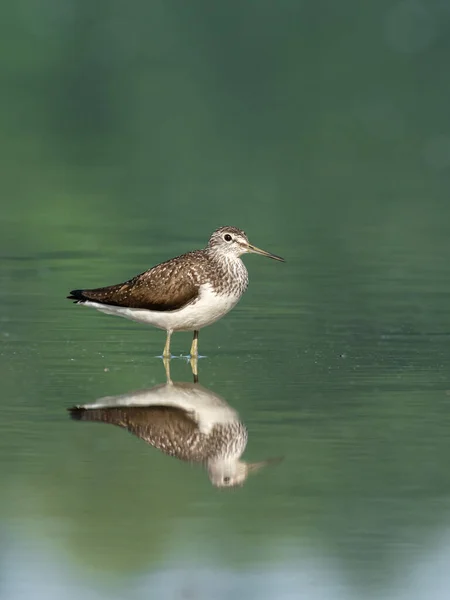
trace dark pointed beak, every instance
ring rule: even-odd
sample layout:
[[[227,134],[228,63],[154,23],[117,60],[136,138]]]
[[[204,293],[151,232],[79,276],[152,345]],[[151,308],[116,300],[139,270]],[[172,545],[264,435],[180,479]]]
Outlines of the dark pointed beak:
[[[270,458],[265,460],[253,463],[248,463],[247,466],[247,471],[249,474],[258,472],[258,471],[267,466],[274,465],[279,464],[277,463],[283,462],[282,461],[284,457],[280,457]]]
[[[284,262],[286,261],[281,257],[277,255],[272,254],[257,247],[251,244],[245,244],[244,248],[246,248],[248,252],[257,254],[268,257],[277,261]]]

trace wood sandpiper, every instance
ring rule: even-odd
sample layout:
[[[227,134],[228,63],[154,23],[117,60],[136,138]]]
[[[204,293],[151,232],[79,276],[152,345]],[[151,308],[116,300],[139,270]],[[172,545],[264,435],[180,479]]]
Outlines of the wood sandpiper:
[[[190,355],[194,357],[198,356],[198,337],[200,329],[215,322],[227,313],[236,305],[248,286],[248,272],[240,257],[243,253],[255,253],[280,261],[285,261],[281,257],[262,250],[250,244],[244,231],[234,227],[221,227],[212,233],[206,248],[190,252],[162,263],[123,283],[101,288],[72,290],[68,298],[76,303],[95,308],[104,313],[120,316],[166,330],[167,334],[163,357],[170,357],[170,344],[171,336],[174,331],[194,331]]]

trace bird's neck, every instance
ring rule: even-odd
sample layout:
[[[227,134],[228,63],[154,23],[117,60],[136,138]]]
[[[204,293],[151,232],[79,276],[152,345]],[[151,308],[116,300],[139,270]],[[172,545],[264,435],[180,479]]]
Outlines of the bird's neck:
[[[231,253],[225,253],[218,248],[214,246],[210,246],[206,248],[206,252],[211,260],[219,264],[230,264],[239,263],[243,264],[239,256]]]
[[[246,447],[248,435],[245,426],[239,421],[235,421],[227,424],[216,425],[213,434],[216,439],[216,446],[215,451],[211,452],[208,462],[217,466],[229,464],[236,462],[243,453]]]
[[[208,247],[207,251],[208,255],[214,266],[217,274],[223,284],[226,284],[229,289],[231,283],[232,287],[236,288],[236,293],[240,295],[246,290],[248,283],[248,272],[242,260],[238,256],[232,255],[227,255]]]

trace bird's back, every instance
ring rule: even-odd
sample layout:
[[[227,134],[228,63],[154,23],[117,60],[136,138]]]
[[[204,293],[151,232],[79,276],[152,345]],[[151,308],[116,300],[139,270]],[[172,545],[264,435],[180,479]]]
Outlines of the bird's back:
[[[245,448],[247,440],[247,432],[244,425],[238,421],[214,424],[208,433],[202,433],[193,415],[182,409],[171,406],[145,406],[114,407],[93,408],[77,407],[70,409],[71,417],[76,420],[107,423],[121,427],[168,455],[175,457],[181,460],[193,462],[205,462],[212,458],[229,455],[241,454]]]
[[[201,285],[207,280],[209,263],[210,259],[206,251],[198,250],[174,258],[168,261],[161,263],[123,283],[92,289],[72,290],[68,298],[81,303],[89,301],[101,304],[157,311],[166,311],[177,310],[192,301],[197,297]]]

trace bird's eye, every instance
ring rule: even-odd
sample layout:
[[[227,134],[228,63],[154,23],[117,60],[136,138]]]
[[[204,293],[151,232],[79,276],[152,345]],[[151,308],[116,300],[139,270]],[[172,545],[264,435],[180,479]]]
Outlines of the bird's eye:
[[[224,477],[223,479],[223,482],[227,484],[230,483],[230,477],[226,476],[228,477]]]
[[[225,234],[224,236],[224,240],[228,242],[230,242],[232,240],[232,236],[229,234]]]

